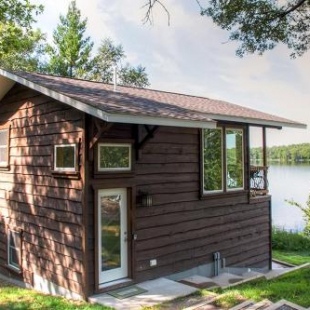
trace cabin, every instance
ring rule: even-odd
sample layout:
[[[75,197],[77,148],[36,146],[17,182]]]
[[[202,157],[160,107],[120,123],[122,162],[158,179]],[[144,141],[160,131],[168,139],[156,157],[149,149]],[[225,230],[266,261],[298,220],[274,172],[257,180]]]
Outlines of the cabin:
[[[301,123],[218,100],[147,89],[117,86],[75,79],[31,73],[0,70],[0,275],[23,282],[27,286],[46,292],[76,298],[85,299],[94,294],[160,277],[177,277],[203,268],[212,275],[216,259],[223,266],[261,268],[271,268],[271,197],[268,192],[266,155],[260,165],[253,166],[250,161],[250,127],[261,128],[263,145],[266,145],[266,128],[306,127]]]

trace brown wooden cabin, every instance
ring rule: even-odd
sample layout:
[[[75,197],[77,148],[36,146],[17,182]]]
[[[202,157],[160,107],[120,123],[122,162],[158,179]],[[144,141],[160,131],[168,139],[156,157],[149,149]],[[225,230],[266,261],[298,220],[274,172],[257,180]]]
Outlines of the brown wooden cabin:
[[[256,170],[250,167],[249,154],[249,126],[262,126],[264,135],[267,127],[278,128],[283,126],[306,127],[299,123],[221,101],[152,90],[117,86],[116,92],[112,85],[67,78],[20,72],[16,73],[0,70],[0,275],[18,280],[35,289],[76,298],[82,298],[120,286],[164,276],[169,276],[204,266],[212,271],[215,253],[220,253],[227,266],[269,268],[271,263],[271,197],[267,195],[266,187],[251,189],[251,180]]]

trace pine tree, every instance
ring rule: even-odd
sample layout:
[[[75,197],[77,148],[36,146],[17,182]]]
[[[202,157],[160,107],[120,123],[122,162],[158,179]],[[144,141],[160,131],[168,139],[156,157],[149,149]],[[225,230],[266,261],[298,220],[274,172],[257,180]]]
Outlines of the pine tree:
[[[102,42],[94,59],[93,64],[93,68],[91,74],[90,79],[106,83],[112,83],[113,79],[114,67],[117,66],[118,72],[118,84],[126,86],[145,87],[150,85],[149,82],[145,67],[139,65],[136,67],[131,66],[129,63],[123,64],[124,59],[125,60],[126,56],[122,45],[115,45],[112,40],[108,39],[102,40]]]
[[[69,6],[66,16],[60,15],[60,22],[53,34],[53,45],[48,45],[46,49],[47,55],[49,56],[49,60],[44,69],[45,72],[52,74],[71,77],[86,78],[92,64],[91,55],[93,44],[91,41],[90,37],[85,37],[86,26],[87,24],[87,19],[82,20],[80,11],[77,7],[75,1],[72,1]]]

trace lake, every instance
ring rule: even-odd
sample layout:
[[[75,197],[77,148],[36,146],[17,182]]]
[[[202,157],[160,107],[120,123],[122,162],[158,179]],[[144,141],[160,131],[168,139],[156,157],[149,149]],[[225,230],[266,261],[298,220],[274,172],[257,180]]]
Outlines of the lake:
[[[274,164],[269,167],[268,175],[269,187],[269,191],[272,196],[272,225],[283,228],[287,230],[296,230],[300,231],[304,228],[305,224],[302,216],[302,212],[296,207],[291,205],[285,201],[286,199],[295,201],[305,206],[310,192],[310,164],[284,165],[278,165]]]

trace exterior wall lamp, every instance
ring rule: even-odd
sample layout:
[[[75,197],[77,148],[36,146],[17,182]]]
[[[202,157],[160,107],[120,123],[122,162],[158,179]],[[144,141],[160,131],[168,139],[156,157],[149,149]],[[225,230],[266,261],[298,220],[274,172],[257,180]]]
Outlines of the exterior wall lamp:
[[[153,200],[152,195],[148,194],[150,193],[144,193],[146,192],[142,193],[142,191],[139,196],[139,200],[141,204],[141,206],[146,207],[151,207],[153,204]]]

